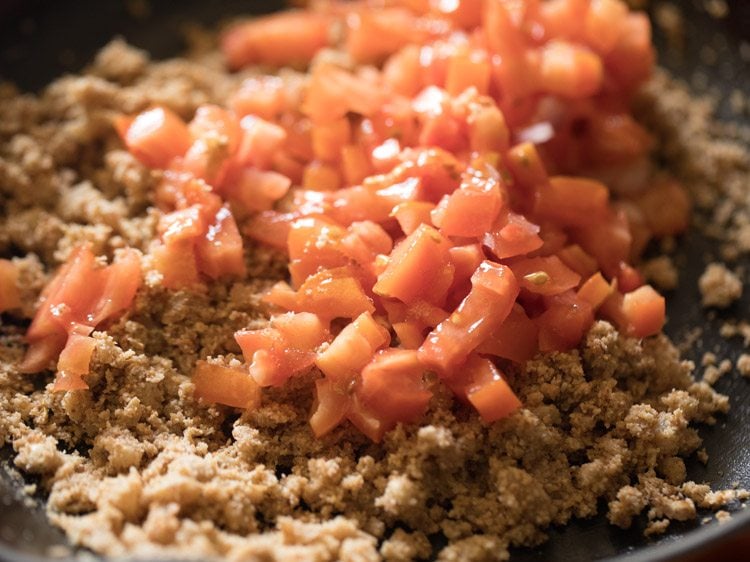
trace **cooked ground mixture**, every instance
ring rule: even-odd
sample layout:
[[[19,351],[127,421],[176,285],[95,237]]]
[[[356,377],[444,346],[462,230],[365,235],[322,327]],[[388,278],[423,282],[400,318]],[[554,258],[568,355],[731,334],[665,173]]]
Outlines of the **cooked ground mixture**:
[[[156,217],[149,200],[160,173],[146,168],[124,149],[110,123],[113,114],[132,113],[163,103],[187,118],[203,103],[221,103],[244,76],[226,75],[217,56],[154,63],[143,53],[116,41],[103,50],[86,74],[57,80],[38,97],[0,88],[0,253],[12,256],[20,269],[23,310],[0,326],[0,442],[14,446],[16,467],[39,478],[49,496],[48,515],[75,544],[106,555],[224,557],[230,560],[413,560],[437,555],[439,560],[504,560],[510,546],[541,544],[548,526],[595,515],[602,499],[608,504],[607,519],[623,528],[646,512],[649,533],[663,532],[671,521],[695,519],[697,508],[717,509],[748,494],[744,491],[713,491],[706,485],[686,481],[685,458],[702,447],[695,424],[713,423],[728,410],[728,399],[692,377],[693,368],[663,335],[639,341],[621,336],[606,322],[596,322],[578,351],[541,355],[510,375],[510,384],[525,406],[507,419],[490,425],[446,394],[434,397],[423,425],[399,427],[377,445],[346,424],[321,439],[314,439],[308,423],[315,371],[279,388],[267,388],[260,409],[243,411],[195,402],[190,375],[198,359],[243,360],[232,334],[238,329],[263,327],[267,320],[259,295],[287,274],[283,256],[260,246],[246,246],[247,280],[210,283],[205,292],[165,291],[149,262],[144,259],[145,283],[130,314],[97,333],[88,391],[50,393],[51,375],[20,375],[15,368],[24,351],[22,319],[32,317],[39,293],[53,271],[81,241],[89,241],[95,254],[110,257],[126,245],[144,251],[155,235]],[[692,102],[682,87],[660,74],[644,94],[645,119],[656,132],[668,131],[687,114],[705,118],[705,108]],[[665,145],[664,157],[687,176],[685,138],[675,137]],[[668,285],[675,284],[671,263],[659,262],[650,267]],[[722,166],[701,173],[716,184]],[[447,539],[439,553],[432,552],[437,536]]]

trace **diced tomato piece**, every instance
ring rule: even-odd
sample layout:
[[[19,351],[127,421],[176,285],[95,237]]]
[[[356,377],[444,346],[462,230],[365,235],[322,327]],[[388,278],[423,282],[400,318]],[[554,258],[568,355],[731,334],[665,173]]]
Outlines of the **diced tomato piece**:
[[[210,224],[205,235],[196,242],[196,255],[199,270],[212,279],[217,279],[226,275],[244,276],[246,271],[243,253],[242,239],[231,211],[227,207],[223,207],[216,215],[212,224]]]
[[[447,17],[455,26],[466,29],[470,29],[478,26],[481,22],[482,8],[483,2],[480,0],[462,0],[456,1],[434,0],[429,0],[430,11],[437,15]]]
[[[449,256],[450,243],[434,228],[423,224],[396,246],[390,256],[388,265],[379,278],[372,290],[378,295],[390,298],[396,298],[406,303],[421,299],[440,305],[453,281],[453,267]]]
[[[484,95],[488,93],[491,74],[491,66],[485,51],[458,47],[454,52],[448,62],[445,86],[446,91],[453,96],[457,96],[469,88],[475,88],[479,94]]]
[[[380,442],[388,429],[385,423],[378,419],[361,404],[357,394],[351,395],[351,404],[347,414],[347,418],[358,430],[372,441],[376,443]]]
[[[505,375],[488,359],[472,355],[462,369],[462,393],[468,401],[479,413],[485,422],[491,423],[507,417],[520,408],[522,404],[508,384],[505,379]]]
[[[252,166],[262,169],[267,169],[271,164],[276,153],[281,150],[287,138],[287,133],[281,126],[252,115],[247,115],[241,119],[240,124],[242,131],[241,138],[236,155],[236,160],[239,165],[246,166]]]
[[[236,116],[225,109],[215,105],[207,104],[199,107],[190,123],[188,125],[188,129],[193,140],[202,139],[212,139],[226,146],[226,150],[229,155],[233,154],[237,148],[239,143],[241,132],[239,122]]]
[[[388,58],[383,67],[383,78],[385,83],[397,94],[412,98],[422,89],[423,85],[420,79],[421,70],[420,65],[420,50],[418,46],[414,45],[407,45]]]
[[[522,363],[532,358],[538,350],[538,329],[534,321],[530,319],[520,305],[515,304],[508,316],[500,326],[490,334],[490,336],[477,347],[477,352],[512,360],[518,363]]]
[[[510,133],[504,117],[500,109],[492,104],[476,103],[471,106],[467,121],[469,128],[469,143],[472,150],[482,152],[488,151],[503,154],[508,150],[510,141]]]
[[[573,237],[586,252],[596,259],[604,273],[610,278],[617,276],[620,271],[620,264],[627,261],[631,251],[632,240],[626,216],[622,212],[614,213],[609,211],[604,218],[595,218],[587,222],[581,227],[572,230]]]
[[[302,184],[303,188],[319,191],[335,191],[341,187],[341,176],[335,166],[318,161],[313,161],[304,168]]]
[[[414,321],[405,321],[401,322],[392,322],[393,329],[397,336],[401,348],[417,350],[424,342],[426,328],[422,323]]]
[[[19,371],[23,373],[36,373],[46,369],[50,366],[50,362],[59,355],[64,348],[66,342],[67,336],[63,330],[39,337],[33,341],[29,340],[29,345],[22,361],[19,365]]]
[[[261,389],[247,372],[241,369],[211,363],[204,361],[197,361],[192,379],[195,386],[194,397],[198,399],[244,409],[254,409],[261,405]]]
[[[627,334],[635,337],[642,338],[658,334],[662,329],[665,322],[665,299],[649,285],[645,285],[633,291],[625,294],[622,303],[622,310],[628,322]]]
[[[532,143],[526,142],[513,147],[508,151],[507,158],[507,164],[516,182],[526,189],[529,190],[548,184],[549,180],[546,169],[536,148]]]
[[[292,183],[289,178],[275,171],[266,171],[253,168],[243,168],[233,181],[232,185],[225,190],[228,198],[248,212],[257,211],[266,211],[271,210],[275,203],[284,197],[288,192]]]
[[[96,345],[96,340],[87,335],[71,334],[68,339],[60,355],[57,366],[58,372],[53,389],[55,392],[72,390],[87,389],[88,385],[83,381],[82,376],[89,373],[90,362]]]
[[[617,286],[620,291],[626,293],[631,292],[642,286],[644,283],[643,277],[637,269],[622,261],[619,266],[619,270],[616,278],[617,282]]]
[[[510,312],[519,293],[519,285],[509,267],[484,260],[472,277],[472,289],[453,314],[430,333],[419,351],[420,360],[427,366],[434,367],[444,376],[466,360],[469,354],[502,324]]]
[[[308,313],[290,314],[273,317],[272,327],[259,330],[239,330],[234,336],[241,349],[246,360],[250,363],[249,373],[260,387],[282,385],[292,376],[308,369],[314,364],[317,348],[330,337],[327,329],[322,321],[316,315]]]
[[[605,64],[608,74],[612,76],[620,88],[628,90],[634,90],[650,76],[653,70],[656,56],[651,39],[651,25],[647,15],[639,12],[632,12],[627,15],[623,24],[623,28],[614,46],[607,54],[605,58]]]
[[[606,281],[599,271],[589,278],[583,283],[578,291],[578,298],[589,303],[593,311],[597,311],[606,300],[613,294],[615,290],[614,286]]]
[[[291,225],[299,216],[293,213],[281,213],[274,211],[266,211],[255,215],[243,226],[243,233],[247,236],[253,239],[266,244],[278,250],[286,251],[287,245],[287,240]]]
[[[326,325],[317,315],[306,312],[279,315],[272,318],[271,323],[272,327],[278,330],[287,340],[292,347],[304,350],[315,350],[324,342],[330,340],[330,334]]]
[[[575,226],[589,223],[593,220],[606,216],[608,208],[609,196],[608,188],[596,180],[559,176],[551,178],[548,184],[539,187],[537,191],[534,212],[539,218],[546,219],[565,226]]]
[[[314,435],[319,438],[328,433],[346,419],[350,406],[350,400],[346,387],[340,388],[342,386],[329,378],[315,380],[316,390],[316,396],[312,414],[309,421]]]
[[[308,11],[288,11],[249,20],[230,27],[221,37],[221,48],[230,67],[234,69],[256,63],[278,66],[306,66],[318,50],[328,45],[330,20],[327,15]]]
[[[541,51],[540,86],[544,91],[567,98],[587,98],[596,94],[601,88],[603,80],[603,67],[602,62],[598,55],[583,47],[562,41],[552,41],[544,46]]]
[[[355,318],[365,312],[372,313],[375,309],[372,300],[364,291],[360,282],[353,275],[351,269],[344,267],[328,270],[323,270],[309,277],[300,287],[298,292],[297,305],[301,310],[311,312],[325,319],[342,318]]]
[[[167,289],[180,289],[197,284],[200,280],[195,253],[195,245],[193,239],[167,245],[156,245],[151,250],[151,254],[155,268],[163,275],[162,284]]]
[[[361,405],[385,425],[386,430],[392,429],[398,423],[414,423],[424,415],[432,395],[425,387],[422,378],[426,368],[419,362],[416,350],[394,349],[380,350],[370,362],[362,369],[360,381],[355,390]]]
[[[454,284],[464,282],[470,282],[471,277],[484,260],[484,255],[480,244],[468,244],[470,245],[454,246],[449,249],[450,260],[454,267]]]
[[[349,121],[346,116],[336,120],[324,123],[318,123],[313,125],[312,132],[312,147],[316,158],[326,162],[333,162],[338,161],[341,155],[342,148],[349,143],[351,135],[351,127]]]
[[[460,188],[447,197],[446,203],[439,204],[440,213],[433,213],[433,221],[444,235],[460,237],[478,237],[490,230],[503,204],[502,195],[498,181],[491,177],[480,177],[474,176],[462,182]]]
[[[544,352],[553,351],[568,351],[578,346],[582,339],[593,323],[593,312],[589,303],[579,298],[571,291],[550,298],[550,303],[547,310],[540,316],[535,319],[539,328],[539,349]]]
[[[124,142],[130,152],[146,165],[155,168],[166,168],[172,159],[184,155],[191,143],[189,130],[183,120],[168,108],[164,107],[156,107],[137,115],[121,135]]]
[[[581,279],[580,275],[570,269],[556,256],[549,256],[545,257],[527,258],[512,263],[511,268],[516,278],[523,288],[530,292],[548,296],[560,294],[577,287]]]
[[[353,185],[361,183],[365,178],[373,172],[369,159],[365,150],[362,146],[353,144],[347,144],[341,148],[341,161],[343,176],[346,185]]]
[[[86,315],[86,323],[96,326],[108,319],[126,310],[130,307],[141,284],[141,262],[140,255],[136,250],[126,249],[116,256],[114,262],[107,267],[103,283],[101,296],[91,312]]]
[[[589,45],[600,53],[605,54],[613,49],[625,29],[624,23],[628,13],[627,5],[621,0],[592,0],[584,21],[584,38]]]
[[[344,327],[325,350],[319,353],[315,362],[319,369],[332,380],[338,382],[352,380],[371,360],[377,350],[388,345],[390,338],[388,331],[378,323],[368,311],[359,316],[351,323]]]
[[[248,115],[254,115],[266,120],[272,120],[287,107],[288,102],[282,79],[276,76],[262,75],[250,77],[244,80],[239,90],[229,99],[229,104],[233,111],[240,117]]]
[[[350,111],[361,115],[368,116],[375,114],[383,104],[385,95],[380,84],[375,83],[360,76],[356,76],[331,64],[318,64],[313,70],[302,106],[302,112],[311,118],[313,122],[321,123],[334,121],[343,117]]]
[[[546,38],[565,38],[567,39],[576,38],[581,34],[584,18],[588,10],[589,0],[549,0],[539,4],[539,19],[544,28]]]
[[[201,236],[206,232],[207,226],[203,210],[200,205],[191,205],[191,206],[168,213],[160,217],[158,227],[158,231],[164,244],[174,244],[183,241],[191,241]]]
[[[293,286],[298,287],[310,276],[316,273],[319,268],[333,268],[347,265],[348,260],[341,247],[342,240],[346,234],[346,229],[328,220],[310,217],[296,220],[291,225],[287,240],[287,245],[290,261],[289,267]]]
[[[22,305],[18,286],[19,272],[17,266],[9,260],[0,259],[0,312],[3,312],[18,308]]]
[[[346,19],[347,31],[345,47],[356,62],[363,63],[374,63],[381,62],[384,58],[410,43],[428,39],[431,34],[429,26],[420,25],[420,21],[407,9],[400,7],[391,7],[374,10],[364,10],[350,13]]]
[[[482,238],[482,242],[497,259],[505,259],[524,255],[535,251],[541,248],[544,242],[539,235],[540,227],[526,220],[525,216],[509,212],[502,215]]]
[[[47,367],[65,348],[66,342],[70,342],[71,348],[63,361],[63,365],[80,374],[82,362],[88,357],[86,349],[89,342],[72,337],[72,335],[88,336],[95,326],[113,317],[130,306],[141,281],[139,255],[133,250],[128,250],[118,256],[118,261],[106,267],[98,267],[89,245],[82,245],[75,250],[43,291],[40,305],[25,336],[30,345],[25,357],[18,369],[22,372],[37,372]],[[81,386],[73,378],[64,383]]]
[[[561,249],[557,254],[561,261],[568,267],[577,273],[583,278],[588,278],[598,272],[598,264],[596,260],[582,249],[578,244],[571,244]]]

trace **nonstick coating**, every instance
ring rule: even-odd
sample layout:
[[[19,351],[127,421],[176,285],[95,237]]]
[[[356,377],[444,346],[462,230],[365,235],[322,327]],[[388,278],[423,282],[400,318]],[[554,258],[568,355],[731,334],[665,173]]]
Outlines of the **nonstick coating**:
[[[130,9],[136,0],[98,1],[0,0],[0,79],[9,79],[28,91],[38,90],[60,74],[80,70],[111,37],[119,35],[158,58],[178,55],[183,48],[182,33],[185,24],[193,21],[210,28],[237,14],[258,13],[279,8],[282,2],[196,1],[138,3],[150,7],[149,17],[135,17]],[[550,541],[535,550],[519,549],[511,554],[514,562],[539,561],[561,562],[613,558],[624,561],[649,560],[695,560],[740,537],[750,536],[750,514],[740,506],[727,524],[673,523],[667,535],[652,541],[643,537],[643,520],[627,532],[608,525],[603,515],[550,530]],[[677,0],[685,19],[685,49],[680,53],[667,48],[658,26],[654,26],[661,64],[689,83],[707,83],[711,92],[722,96],[718,114],[721,119],[750,124],[747,113],[741,119],[729,111],[728,95],[735,90],[750,94],[750,2],[739,0],[730,3],[729,17],[715,20],[703,10],[704,0]],[[717,316],[700,309],[697,281],[707,262],[718,253],[715,245],[694,232],[682,239],[676,261],[680,267],[680,288],[668,295],[668,333],[679,343],[696,327],[702,328],[702,337],[685,352],[687,358],[699,361],[705,351],[735,360],[741,352],[741,342],[723,340],[717,333],[723,319],[747,317],[750,301],[748,294],[729,311]],[[692,459],[688,463],[688,478],[718,487],[750,486],[750,382],[734,373],[717,382],[718,390],[731,396],[731,412],[715,426],[701,429],[710,458],[707,467]],[[6,468],[11,451],[7,448],[0,450],[0,561],[41,561],[51,545],[66,545],[63,534],[48,524],[40,507],[29,505],[21,490],[23,483]],[[705,64],[707,46],[719,55],[711,64]],[[705,78],[695,80],[698,72]]]

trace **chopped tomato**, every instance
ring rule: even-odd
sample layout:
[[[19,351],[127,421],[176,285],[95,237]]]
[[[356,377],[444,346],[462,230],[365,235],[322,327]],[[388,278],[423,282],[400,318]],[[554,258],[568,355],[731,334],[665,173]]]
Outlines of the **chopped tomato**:
[[[473,354],[464,366],[464,372],[462,376],[464,380],[463,388],[466,398],[477,411],[485,422],[491,423],[507,417],[520,408],[522,404],[508,384],[505,379],[505,375],[489,360]]]
[[[166,168],[172,159],[184,155],[190,145],[190,133],[186,125],[179,116],[166,107],[156,107],[139,114],[129,122],[123,121],[118,122],[118,129],[129,151],[149,167]]]
[[[534,211],[535,215],[543,219],[549,220],[561,225],[570,226],[586,224],[599,217],[604,217],[607,212],[609,196],[608,189],[598,181],[588,179],[558,176],[550,179],[548,184],[540,186],[537,190]]]
[[[472,277],[472,289],[453,314],[447,319],[439,324],[428,336],[419,351],[419,358],[426,366],[437,368],[439,373],[445,374],[465,361],[471,351],[472,351],[500,326],[509,314],[519,292],[519,285],[509,267],[484,260]]]
[[[419,201],[408,201],[399,204],[393,209],[392,213],[398,222],[404,234],[409,235],[415,231],[420,225],[424,224],[431,225],[431,212],[436,208],[432,203]]]
[[[309,421],[314,435],[319,438],[328,433],[345,420],[347,416],[350,406],[350,402],[349,395],[346,388],[342,388],[334,381],[327,378],[315,380],[316,389],[315,400],[311,416]]]
[[[236,173],[230,185],[224,190],[228,198],[247,212],[271,210],[276,202],[283,198],[288,192],[292,183],[289,177],[274,171],[267,171],[245,167]]]
[[[197,361],[192,380],[195,386],[194,398],[239,408],[257,408],[261,402],[261,392],[260,388],[249,374],[242,369],[201,361]]]
[[[212,224],[209,225],[204,236],[198,240],[196,247],[196,255],[199,270],[214,280],[226,275],[244,276],[246,270],[244,260],[242,242],[236,223],[228,207],[223,207],[217,213]]]
[[[233,111],[240,117],[248,115],[254,115],[266,120],[272,120],[286,108],[289,102],[282,79],[275,76],[260,75],[250,77],[244,80],[239,90],[229,99],[229,104]]]
[[[315,362],[318,367],[328,378],[339,383],[346,381],[352,381],[371,360],[377,350],[387,345],[391,339],[387,330],[376,321],[369,312],[365,312],[356,318],[339,333],[325,350],[319,353]]]
[[[539,351],[568,351],[576,347],[581,341],[593,322],[593,314],[591,305],[571,292],[551,297],[549,305],[546,311],[535,319],[539,329]]]
[[[262,17],[240,23],[228,29],[221,38],[221,48],[231,67],[238,68],[248,64],[258,63],[279,66],[295,66],[299,67],[307,65],[318,50],[329,44],[329,29],[330,21],[327,15],[310,12],[299,12],[289,11]]]
[[[645,285],[624,295],[622,306],[623,313],[628,322],[627,334],[641,338],[659,334],[665,322],[665,299],[660,295],[649,285]]]
[[[445,236],[465,237],[476,237],[481,236],[491,228],[503,204],[502,193],[498,181],[491,177],[475,175],[463,181],[458,190],[449,195],[445,196],[432,215],[433,222]]]
[[[295,311],[309,311],[325,319],[342,318],[355,318],[365,312],[374,312],[375,308],[372,300],[364,291],[360,282],[354,277],[351,269],[347,267],[324,269],[306,279],[297,292],[293,306],[288,306],[290,300],[280,301],[272,298],[270,294],[266,297],[267,302]]]
[[[614,286],[606,281],[599,271],[584,282],[578,291],[578,298],[588,303],[595,312],[614,292]]]
[[[530,292],[548,296],[560,294],[577,287],[581,279],[580,275],[570,269],[556,256],[549,256],[545,257],[527,258],[512,263],[511,268],[515,277],[524,289]]]
[[[379,276],[373,290],[378,295],[390,298],[396,298],[407,303],[422,299],[438,304],[444,299],[453,280],[453,266],[450,260],[448,241],[432,227],[422,224],[411,234],[394,248],[386,268]]]
[[[288,134],[281,126],[252,115],[247,115],[241,119],[240,124],[242,131],[241,138],[236,155],[236,160],[239,165],[248,165],[263,169],[267,169],[272,162],[274,157],[284,144]]]
[[[603,66],[600,57],[586,48],[565,42],[555,41],[546,44],[541,53],[540,78],[540,87],[550,93],[569,98],[587,98],[595,94],[601,89],[603,81]]]
[[[518,363],[522,363],[532,358],[538,350],[538,329],[534,321],[530,319],[520,305],[515,304],[508,316],[499,327],[492,332],[489,337],[478,346],[477,352],[483,354],[509,359]]]
[[[89,373],[89,368],[92,356],[96,346],[96,340],[87,335],[73,334],[69,335],[65,346],[60,354],[57,366],[58,371],[53,389],[55,392],[73,390],[87,389],[88,386],[81,376]]]
[[[360,382],[355,388],[360,404],[385,425],[386,430],[392,429],[398,422],[409,423],[417,422],[424,415],[432,394],[426,389],[422,379],[425,369],[418,359],[417,350],[388,349],[379,351],[370,362],[362,369]]]
[[[497,259],[505,259],[523,255],[533,252],[542,247],[544,243],[539,234],[541,228],[527,220],[524,216],[511,212],[502,215],[482,237],[482,242]]]
[[[141,281],[140,262],[139,254],[134,250],[127,250],[119,255],[113,264],[99,268],[88,244],[77,248],[43,291],[40,304],[25,337],[30,346],[19,368],[22,372],[34,373],[43,370],[70,345],[63,359],[62,366],[71,371],[68,376],[74,377],[87,373],[93,343],[71,336],[74,335],[88,336],[94,328],[103,322],[112,319],[130,306]],[[60,389],[68,385],[81,386],[73,378],[60,383]]]
[[[259,386],[278,386],[283,384],[292,376],[310,368],[315,362],[317,348],[330,338],[326,325],[316,315],[308,313],[291,313],[272,318],[271,327],[258,330],[241,330],[235,333],[235,339],[239,345],[249,366],[249,373]]]

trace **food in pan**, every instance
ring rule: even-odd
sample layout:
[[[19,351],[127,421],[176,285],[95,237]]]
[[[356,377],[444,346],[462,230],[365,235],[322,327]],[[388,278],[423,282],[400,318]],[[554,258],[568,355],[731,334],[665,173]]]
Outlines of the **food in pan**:
[[[160,63],[117,40],[105,48],[83,75],[60,78],[37,97],[3,89],[0,172],[5,207],[0,239],[7,260],[0,262],[3,317],[0,382],[0,436],[16,450],[15,466],[41,478],[51,520],[76,544],[107,555],[194,555],[247,559],[503,559],[511,546],[540,544],[548,526],[594,515],[604,500],[610,522],[623,528],[646,512],[649,534],[663,532],[672,520],[695,519],[697,507],[719,508],[747,495],[743,490],[711,491],[707,485],[686,481],[685,458],[701,449],[696,423],[711,423],[728,409],[728,399],[700,381],[663,333],[666,301],[637,268],[647,245],[682,234],[690,223],[692,200],[685,166],[663,148],[662,133],[676,121],[659,99],[680,100],[680,89],[655,71],[649,20],[618,0],[464,1],[457,2],[329,3],[232,24],[219,35],[217,50]]]

